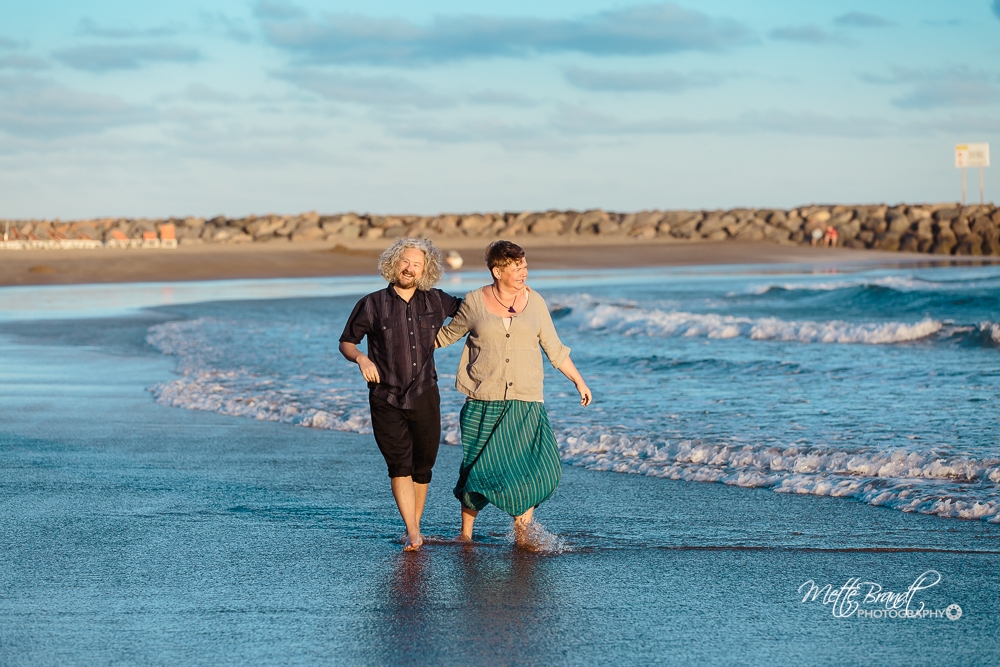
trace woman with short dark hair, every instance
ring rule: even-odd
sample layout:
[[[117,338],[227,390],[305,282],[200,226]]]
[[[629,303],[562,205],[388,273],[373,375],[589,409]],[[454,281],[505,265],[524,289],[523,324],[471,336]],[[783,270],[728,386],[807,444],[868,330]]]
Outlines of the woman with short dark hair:
[[[515,518],[515,538],[518,545],[531,547],[529,527],[535,507],[549,497],[559,483],[561,474],[557,445],[543,405],[543,384],[542,349],[551,363],[576,385],[582,407],[591,404],[592,394],[570,358],[570,349],[560,342],[544,299],[525,284],[528,272],[524,250],[515,243],[501,240],[490,244],[484,256],[494,282],[469,293],[451,323],[438,332],[437,343],[440,348],[454,343],[468,332],[456,379],[456,388],[468,397],[460,416],[464,456],[455,493],[462,505],[462,529],[460,538],[469,542],[477,513],[491,503]]]

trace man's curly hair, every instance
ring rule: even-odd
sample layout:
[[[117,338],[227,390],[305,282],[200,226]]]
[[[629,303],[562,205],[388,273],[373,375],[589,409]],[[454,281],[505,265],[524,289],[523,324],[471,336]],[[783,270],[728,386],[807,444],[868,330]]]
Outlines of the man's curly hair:
[[[379,258],[378,268],[383,278],[391,284],[395,281],[400,258],[405,250],[409,248],[413,248],[423,251],[425,258],[425,263],[423,274],[417,281],[416,286],[419,290],[426,291],[431,289],[441,278],[443,273],[442,264],[443,260],[442,253],[426,238],[400,238],[387,248]]]

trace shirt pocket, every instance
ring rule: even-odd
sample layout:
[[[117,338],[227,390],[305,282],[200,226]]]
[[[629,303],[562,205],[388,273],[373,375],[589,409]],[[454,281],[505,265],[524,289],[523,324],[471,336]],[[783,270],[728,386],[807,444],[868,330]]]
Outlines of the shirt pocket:
[[[519,350],[515,352],[518,356],[514,370],[515,380],[521,392],[529,394],[540,393],[543,387],[544,373],[540,350],[536,349]],[[514,358],[510,362],[515,363]]]
[[[501,385],[504,370],[500,367],[501,358],[497,351],[488,348],[484,349],[477,346],[468,346],[469,354],[466,370],[469,378],[472,382],[475,390],[478,391],[485,386],[489,387]]]
[[[434,336],[443,323],[444,319],[443,314],[440,312],[431,311],[417,316],[418,322],[418,327],[422,330],[431,330]]]
[[[377,323],[377,336],[381,344],[387,351],[393,349],[399,334],[398,324],[393,322],[384,322]]]
[[[415,331],[418,343],[424,349],[433,349],[436,336],[443,321],[441,312],[431,312],[423,313],[417,316],[417,323]]]

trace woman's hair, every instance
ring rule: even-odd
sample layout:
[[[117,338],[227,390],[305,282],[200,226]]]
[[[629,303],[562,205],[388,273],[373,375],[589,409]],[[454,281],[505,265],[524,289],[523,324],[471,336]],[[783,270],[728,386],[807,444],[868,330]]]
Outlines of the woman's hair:
[[[423,292],[432,288],[442,278],[442,254],[429,240],[421,238],[401,238],[395,242],[384,251],[380,257],[378,267],[383,278],[390,283],[394,282],[396,278],[397,267],[404,251],[409,248],[421,250],[426,258],[422,276],[417,280],[416,287]]]
[[[525,252],[520,246],[512,242],[504,240],[497,240],[490,244],[486,250],[485,255],[485,260],[488,268],[491,272],[495,268],[503,269],[512,264],[516,264],[525,258]]]

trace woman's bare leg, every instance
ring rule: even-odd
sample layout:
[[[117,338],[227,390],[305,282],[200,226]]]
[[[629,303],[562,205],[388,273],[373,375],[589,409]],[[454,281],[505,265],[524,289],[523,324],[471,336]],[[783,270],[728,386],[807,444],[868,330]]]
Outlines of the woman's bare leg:
[[[461,511],[462,519],[462,527],[459,539],[463,541],[472,541],[473,528],[475,520],[478,514],[478,511],[469,509],[463,506]]]
[[[514,536],[516,545],[526,546],[530,546],[530,542],[528,530],[533,518],[534,506],[514,519]]]

